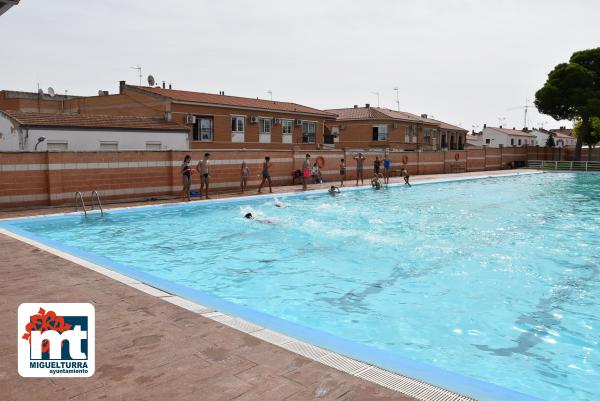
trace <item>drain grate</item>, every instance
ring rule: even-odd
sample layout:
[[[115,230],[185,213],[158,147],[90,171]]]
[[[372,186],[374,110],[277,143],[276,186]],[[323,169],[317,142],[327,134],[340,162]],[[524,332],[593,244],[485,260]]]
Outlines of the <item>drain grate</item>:
[[[238,330],[245,333],[250,333],[258,331],[264,328],[263,327],[247,321],[237,318],[222,314],[214,316],[212,316],[211,319]]]
[[[366,364],[344,356],[337,354],[333,353],[329,353],[321,357],[316,360],[321,363],[339,370],[348,373],[352,374],[356,374],[369,368],[371,366]]]
[[[295,340],[292,338],[284,335],[273,331],[268,329],[265,329],[254,332],[250,334],[255,337],[263,340],[275,345],[280,346],[283,344],[288,343]]]
[[[177,296],[169,296],[161,298],[168,302],[198,314],[207,313],[214,310],[203,305],[192,302]]]
[[[310,359],[317,360],[330,352],[318,347],[302,342],[294,341],[280,345],[283,348],[301,355],[306,357]]]

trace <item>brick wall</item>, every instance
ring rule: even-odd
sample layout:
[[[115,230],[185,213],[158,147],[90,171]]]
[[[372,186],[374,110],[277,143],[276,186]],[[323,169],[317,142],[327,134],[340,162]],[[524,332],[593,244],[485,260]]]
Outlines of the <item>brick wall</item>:
[[[181,191],[181,162],[186,154],[192,155],[194,166],[203,156],[206,150],[193,150],[189,152],[175,151],[65,152],[12,152],[0,153],[0,209],[27,206],[62,205],[73,204],[74,192],[79,191],[84,193],[88,202],[91,190],[98,190],[104,200],[120,200],[143,199],[152,197],[179,195]],[[409,172],[414,175],[490,170],[506,167],[507,163],[517,160],[539,159],[540,152],[547,152],[543,149],[516,147],[499,149],[486,148],[482,149],[472,148],[464,151],[426,152],[391,152],[392,170],[397,170],[405,157],[407,161]],[[290,185],[292,181],[291,172],[302,167],[306,151],[295,147],[295,150],[245,150],[233,149],[210,150],[212,163],[211,171],[212,187],[216,191],[231,191],[239,189],[240,167],[243,160],[247,161],[250,169],[249,187],[257,187],[260,181],[261,166],[265,156],[270,156],[273,166],[271,172],[274,185]],[[338,182],[340,158],[346,158],[348,180],[355,179],[356,165],[353,158],[358,152],[346,149],[342,150],[311,150],[312,162],[318,157],[324,157],[325,163],[322,172],[326,181]],[[383,152],[368,151],[363,153],[367,157],[364,176],[368,179],[373,171],[373,162],[376,156],[383,157]],[[199,187],[199,175],[193,175],[193,190]]]

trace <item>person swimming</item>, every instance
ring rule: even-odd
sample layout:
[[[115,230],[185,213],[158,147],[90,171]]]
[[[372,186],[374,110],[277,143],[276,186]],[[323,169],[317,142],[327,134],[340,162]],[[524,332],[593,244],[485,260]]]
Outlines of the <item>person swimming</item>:
[[[373,178],[371,179],[371,183],[372,187],[376,190],[380,190],[381,188],[380,174],[374,174]]]
[[[252,212],[249,212],[244,215],[244,218],[251,220],[258,221],[256,222],[267,224],[276,224],[276,222],[270,219],[265,218],[254,215]]]
[[[332,185],[329,189],[328,191],[329,195],[334,196],[341,193],[341,191],[339,187],[335,186]]]

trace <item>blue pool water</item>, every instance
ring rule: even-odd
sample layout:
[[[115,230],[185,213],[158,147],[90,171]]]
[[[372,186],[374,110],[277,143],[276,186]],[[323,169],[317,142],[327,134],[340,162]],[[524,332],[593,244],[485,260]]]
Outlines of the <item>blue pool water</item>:
[[[334,198],[322,193],[279,199],[288,207],[276,208],[272,198],[247,199],[237,202],[149,208],[87,219],[76,216],[16,222],[15,226],[40,236],[151,274],[295,323],[372,347],[547,400],[600,400],[600,174],[562,174],[529,175],[360,191],[348,191]],[[245,220],[242,215],[250,211],[271,223]]]

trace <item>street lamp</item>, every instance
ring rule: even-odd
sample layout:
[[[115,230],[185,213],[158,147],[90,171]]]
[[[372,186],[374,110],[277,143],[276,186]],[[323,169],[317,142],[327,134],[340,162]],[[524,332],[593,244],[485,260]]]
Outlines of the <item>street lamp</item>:
[[[34,151],[37,151],[37,148],[40,143],[46,140],[46,137],[44,136],[40,136],[40,138],[39,136],[36,144],[34,148]]]

